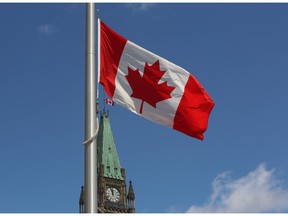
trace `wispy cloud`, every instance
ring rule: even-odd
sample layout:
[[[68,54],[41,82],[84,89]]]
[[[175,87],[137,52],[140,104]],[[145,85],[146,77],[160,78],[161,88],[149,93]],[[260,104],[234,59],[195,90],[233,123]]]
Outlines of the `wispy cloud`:
[[[201,206],[191,206],[188,211],[189,213],[200,212],[209,212],[211,213],[215,212],[244,213],[248,213],[281,212],[288,212],[288,190],[283,187],[279,178],[276,174],[274,169],[268,171],[264,164],[260,164],[255,170],[240,178],[235,180],[231,180],[229,172],[222,173],[214,179],[212,186],[213,190],[207,203]]]
[[[131,9],[132,9],[133,12],[145,12],[149,11],[158,4],[152,3],[129,3],[125,5],[127,6],[127,7]]]
[[[51,24],[42,24],[38,26],[38,32],[41,34],[46,35],[50,35],[56,32],[57,30],[56,26],[55,26]]]
[[[65,5],[67,6],[65,7],[66,11],[68,14],[72,14],[76,12],[80,9],[81,9],[82,5],[81,5],[77,3],[70,3]]]

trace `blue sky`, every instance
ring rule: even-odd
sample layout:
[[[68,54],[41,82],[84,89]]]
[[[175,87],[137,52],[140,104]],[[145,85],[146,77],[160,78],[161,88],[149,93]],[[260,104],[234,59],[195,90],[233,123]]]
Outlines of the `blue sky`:
[[[200,141],[137,116],[119,106],[109,107],[111,124],[121,163],[126,170],[127,180],[132,180],[136,197],[136,212],[288,212],[288,162],[287,158],[288,62],[288,4],[197,4],[193,3],[177,4],[168,3],[150,4],[102,4],[97,4],[102,20],[113,29],[131,41],[161,56],[191,72],[207,90],[215,102],[204,141]],[[85,35],[85,4],[10,4],[0,3],[0,99],[1,103],[0,114],[0,212],[78,212],[78,202],[83,175],[84,103]]]

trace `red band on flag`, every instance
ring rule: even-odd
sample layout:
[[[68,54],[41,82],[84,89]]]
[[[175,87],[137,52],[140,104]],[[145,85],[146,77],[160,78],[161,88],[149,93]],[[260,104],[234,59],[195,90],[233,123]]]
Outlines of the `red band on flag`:
[[[173,128],[181,132],[193,137],[203,140],[204,138],[203,134],[207,129],[208,123],[208,119],[211,111],[214,106],[214,103],[206,91],[194,77],[191,74],[185,87],[184,93],[181,100],[178,108],[175,115]]]
[[[108,96],[112,98],[115,91],[115,79],[118,68],[118,65],[127,40],[125,38],[113,31],[106,25],[101,21],[100,20],[101,25],[100,26],[101,30],[100,31],[100,42],[101,46],[100,51],[100,82],[104,87]]]

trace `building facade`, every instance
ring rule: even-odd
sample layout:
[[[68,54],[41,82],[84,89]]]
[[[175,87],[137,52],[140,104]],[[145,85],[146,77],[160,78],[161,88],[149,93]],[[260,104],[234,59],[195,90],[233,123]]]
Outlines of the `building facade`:
[[[105,111],[102,111],[100,115],[100,121],[98,134],[97,139],[98,180],[98,213],[135,213],[135,196],[133,188],[131,180],[127,188],[125,169],[121,167],[121,166],[113,136],[110,123],[109,116]],[[85,202],[84,197],[85,189],[82,185],[81,192],[79,202],[79,212],[81,213],[85,212]]]

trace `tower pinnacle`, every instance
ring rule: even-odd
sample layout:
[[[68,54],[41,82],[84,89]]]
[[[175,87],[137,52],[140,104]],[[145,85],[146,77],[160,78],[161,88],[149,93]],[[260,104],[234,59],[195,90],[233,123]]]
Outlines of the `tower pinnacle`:
[[[129,187],[128,191],[127,200],[128,204],[127,202],[128,211],[131,213],[135,213],[135,196],[132,184],[132,181],[129,182]]]

